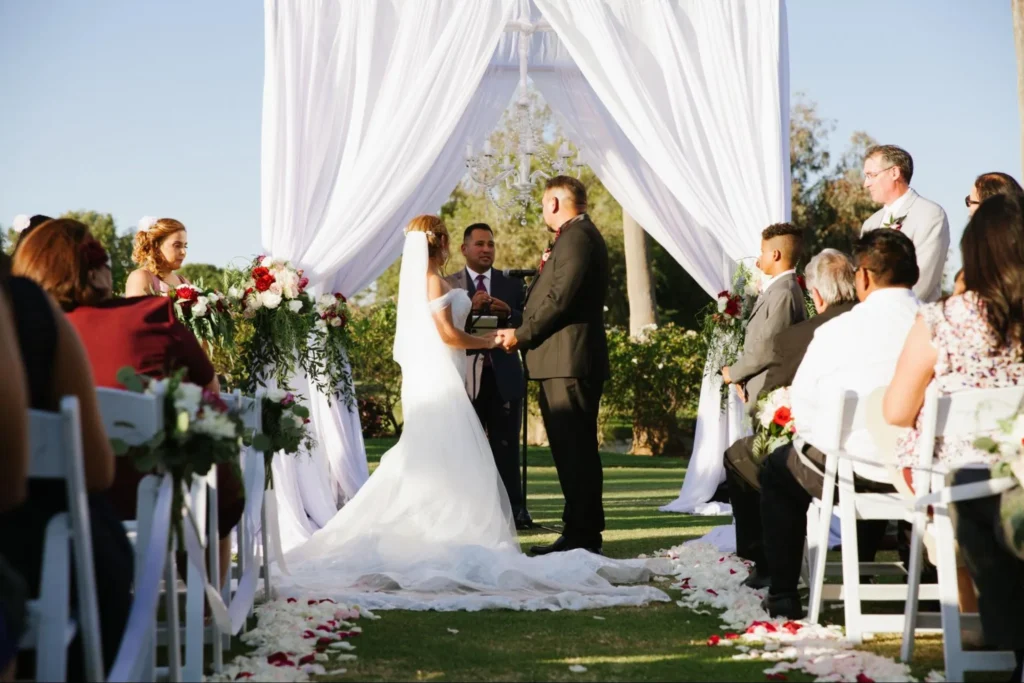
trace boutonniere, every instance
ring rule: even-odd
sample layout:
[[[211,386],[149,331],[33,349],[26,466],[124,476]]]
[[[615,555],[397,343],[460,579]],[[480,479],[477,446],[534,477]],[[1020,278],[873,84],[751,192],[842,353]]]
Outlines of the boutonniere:
[[[907,217],[906,215],[900,217],[890,216],[888,221],[880,227],[887,228],[897,230],[901,230],[903,224]]]

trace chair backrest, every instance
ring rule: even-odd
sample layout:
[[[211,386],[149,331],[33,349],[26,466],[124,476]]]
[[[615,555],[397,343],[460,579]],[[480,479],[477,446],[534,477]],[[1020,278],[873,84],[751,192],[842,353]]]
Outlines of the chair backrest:
[[[80,631],[89,635],[83,635],[87,680],[102,680],[103,672],[94,563],[87,486],[84,471],[84,455],[78,398],[74,396],[66,396],[61,399],[59,413],[30,410],[30,459],[29,476],[33,478],[65,480],[68,513],[73,540],[76,588],[78,592],[78,617]]]
[[[995,389],[977,389],[961,391],[942,396],[933,382],[926,391],[925,403],[922,409],[922,432],[919,442],[918,463],[926,467],[932,461],[935,439],[940,436],[945,439],[966,438],[1000,430],[1000,422],[1018,413],[1024,401],[1024,387],[1011,387]]]
[[[97,396],[101,415],[108,437],[120,439],[129,445],[139,445],[149,440],[164,428],[163,402],[161,398],[156,396],[109,388],[97,388]]]
[[[863,400],[857,393],[840,387],[827,399],[828,403],[821,411],[822,425],[816,432],[813,445],[824,453],[838,452],[842,445],[853,431],[866,428],[867,422],[867,400]]]
[[[257,389],[255,397],[242,395],[241,391],[237,389],[231,393],[221,393],[221,398],[231,409],[239,411],[245,429],[259,432],[262,427],[262,417],[261,402],[263,394],[263,389]]]

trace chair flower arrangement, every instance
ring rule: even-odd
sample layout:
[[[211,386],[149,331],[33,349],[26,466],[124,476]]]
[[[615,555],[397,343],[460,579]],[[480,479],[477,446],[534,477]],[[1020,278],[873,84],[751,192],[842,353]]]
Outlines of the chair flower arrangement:
[[[209,347],[218,348],[230,344],[234,337],[235,330],[232,308],[237,305],[236,301],[216,290],[205,288],[201,282],[196,284],[183,284],[166,292],[166,296],[172,300],[176,317],[195,334],[199,340]]]
[[[1001,495],[1000,516],[1005,536],[1017,556],[1024,560],[1024,412],[1007,419],[1001,423],[1001,431],[990,437],[982,437],[975,442],[975,447],[1001,456],[1000,460],[991,467],[991,479],[1010,478],[1016,482],[1015,486]]]
[[[138,374],[133,368],[125,367],[118,372],[117,380],[130,391],[162,397],[165,429],[144,445],[131,447],[116,439],[112,441],[115,452],[120,455],[131,457],[137,470],[144,473],[170,474],[173,480],[172,518],[180,538],[183,503],[182,492],[194,476],[204,476],[216,465],[227,463],[232,465],[241,479],[239,459],[244,430],[241,416],[227,407],[217,394],[206,391],[200,386],[184,381],[185,370],[180,370],[161,380]]]
[[[752,446],[753,456],[759,461],[778,448],[791,443],[795,435],[795,425],[791,410],[789,387],[781,387],[764,395],[758,402],[754,427],[754,440]]]
[[[265,483],[266,488],[272,488],[272,478],[271,463],[274,455],[279,451],[292,456],[303,450],[309,452],[315,445],[315,441],[308,427],[310,421],[308,408],[299,402],[299,397],[285,390],[272,389],[264,393],[260,407],[262,414],[262,432],[252,435],[251,444],[254,449],[263,453],[266,474]]]
[[[747,322],[759,293],[758,281],[750,267],[740,263],[737,269],[730,290],[722,291],[699,315],[702,340],[707,350],[704,373],[707,377],[716,376],[722,368],[735,362],[743,345]],[[725,407],[729,387],[723,385],[721,391],[722,408]]]

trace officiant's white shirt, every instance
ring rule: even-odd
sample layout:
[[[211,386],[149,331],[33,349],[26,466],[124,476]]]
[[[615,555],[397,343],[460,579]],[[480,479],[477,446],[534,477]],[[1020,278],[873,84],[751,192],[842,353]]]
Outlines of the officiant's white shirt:
[[[482,273],[477,273],[471,268],[467,266],[466,270],[469,277],[471,287],[474,292],[476,290],[477,282],[477,277],[481,275],[484,277],[483,283],[489,296],[491,293],[491,285],[492,269],[488,269]]]
[[[795,376],[790,390],[791,408],[798,436],[808,443],[815,444],[815,431],[831,429],[831,423],[820,414],[830,407],[834,410],[834,399],[837,388],[852,390],[863,398],[879,387],[890,383],[894,375],[897,361],[916,316],[920,303],[911,289],[885,288],[872,292],[866,300],[849,311],[827,322],[817,329]],[[876,460],[879,455],[874,441],[866,427],[852,431],[842,448],[853,456]],[[854,470],[860,476],[887,483],[892,480],[888,469],[854,462]]]

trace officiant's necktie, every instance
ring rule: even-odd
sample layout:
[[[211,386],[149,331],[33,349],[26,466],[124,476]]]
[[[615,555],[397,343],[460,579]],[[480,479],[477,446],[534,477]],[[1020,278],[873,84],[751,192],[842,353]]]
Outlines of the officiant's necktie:
[[[481,292],[488,293],[485,283],[485,276],[479,273],[476,277],[476,291],[477,293]],[[484,358],[483,363],[485,368],[491,365],[491,361],[490,354],[486,352],[482,354]]]

